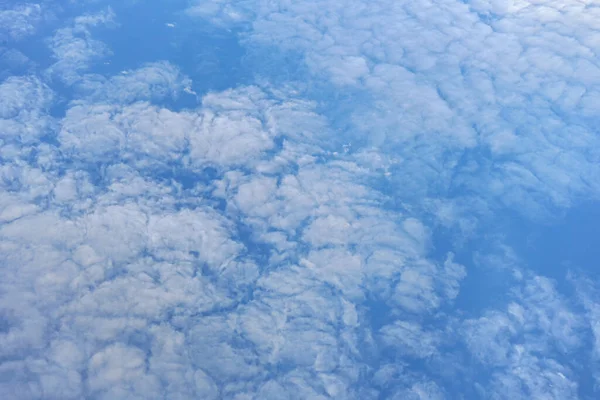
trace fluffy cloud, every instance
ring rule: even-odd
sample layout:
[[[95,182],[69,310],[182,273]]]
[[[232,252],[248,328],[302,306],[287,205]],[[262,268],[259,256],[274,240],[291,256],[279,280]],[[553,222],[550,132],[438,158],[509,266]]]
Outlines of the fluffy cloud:
[[[0,325],[0,395],[7,398],[198,398],[431,399],[454,398],[569,398],[596,393],[586,386],[586,367],[597,380],[597,291],[592,279],[571,275],[579,299],[570,298],[560,283],[529,271],[512,249],[503,243],[498,253],[459,247],[483,231],[502,243],[493,225],[507,208],[540,215],[597,195],[597,135],[593,124],[597,86],[594,50],[595,9],[579,4],[518,2],[509,6],[496,2],[364,3],[358,1],[278,3],[204,2],[189,9],[188,16],[205,18],[221,28],[244,23],[243,43],[250,52],[258,47],[303,53],[311,81],[273,87],[266,81],[199,95],[197,107],[171,109],[168,101],[194,94],[184,67],[158,60],[110,77],[96,72],[92,65],[111,50],[91,36],[95,27],[114,26],[115,13],[110,9],[77,17],[47,40],[56,64],[32,75],[10,77],[0,83]],[[476,278],[494,269],[511,275],[506,292],[488,294],[481,307],[456,308],[463,285],[476,285],[468,258],[476,258]],[[440,226],[463,235],[448,246],[439,245]],[[593,345],[592,359],[581,357]],[[346,96],[354,100],[333,105]]]
[[[525,398],[532,396],[539,398],[554,398],[577,397],[578,385],[574,377],[579,366],[571,361],[583,344],[582,337],[582,317],[573,311],[573,304],[558,294],[553,283],[546,278],[535,276],[523,282],[522,286],[515,294],[515,300],[508,305],[505,311],[493,311],[478,319],[465,321],[465,340],[470,351],[477,361],[485,365],[493,366],[495,372],[491,374],[491,384],[486,395],[491,398]]]
[[[399,191],[396,195],[413,199],[433,193],[435,199],[467,188],[500,207],[510,207],[537,218],[555,207],[571,206],[574,198],[598,198],[598,140],[592,114],[599,87],[600,70],[594,55],[598,46],[596,9],[585,3],[569,4],[558,0],[541,3],[519,2],[511,6],[502,6],[497,2],[430,1],[426,3],[400,2],[364,3],[359,0],[348,2],[307,2],[295,3],[211,2],[189,8],[192,15],[231,24],[241,23],[233,15],[252,25],[244,39],[252,46],[275,46],[286,51],[300,51],[315,77],[325,77],[342,91],[349,86],[369,94],[370,101],[351,104],[355,129],[345,133],[349,140],[360,141],[367,134],[371,144],[391,153],[399,160],[392,170],[394,186],[411,189]]]
[[[48,42],[48,45],[56,61],[46,72],[51,77],[56,77],[67,84],[75,84],[80,78],[80,74],[84,72],[92,62],[107,56],[111,54],[110,50],[104,43],[93,38],[91,31],[94,27],[101,26],[109,26],[113,24],[115,15],[110,6],[106,11],[80,16],[74,19],[72,26],[58,29]]]
[[[27,348],[46,378],[38,390],[51,396],[134,397],[154,398],[158,392],[183,396],[232,397],[244,392],[271,396],[298,391],[307,395],[323,392],[335,397],[353,397],[361,365],[360,340],[370,329],[363,325],[373,311],[363,303],[374,286],[382,289],[380,302],[406,305],[407,312],[432,310],[456,296],[444,288],[455,287],[463,277],[462,267],[449,261],[441,265],[427,260],[428,232],[416,218],[396,217],[378,208],[383,198],[357,178],[371,173],[351,160],[339,160],[318,146],[327,128],[308,102],[270,98],[268,92],[252,87],[206,95],[200,109],[175,112],[148,103],[98,104],[91,99],[72,103],[59,125],[56,154],[40,152],[40,156],[49,157],[43,170],[30,166],[15,176],[17,190],[6,197],[5,220],[0,230],[3,245],[13,257],[3,260],[8,278],[3,287],[25,297],[19,309],[28,319],[15,320],[7,304],[4,340],[16,357]],[[187,173],[215,167],[217,178],[184,188],[156,175],[156,171],[168,170],[175,161]],[[50,328],[59,342],[48,344],[44,334]],[[211,206],[217,198],[226,204],[221,212]],[[163,355],[150,349],[176,346]],[[6,118],[18,117],[7,104]],[[164,373],[181,375],[175,380],[165,380]],[[18,335],[22,346],[8,345]],[[77,349],[67,358],[65,347]],[[33,233],[31,226],[49,227]],[[269,370],[282,371],[267,378]]]
[[[43,17],[42,12],[43,7],[39,4],[33,4],[26,3],[15,5],[11,8],[5,8],[4,4],[0,10],[0,40],[6,41],[11,40],[18,40],[35,33],[37,26],[41,21]]]
[[[140,68],[130,71],[122,71],[121,74],[107,79],[101,75],[95,75],[91,74],[84,77],[77,87],[83,97],[88,101],[116,103],[121,105],[143,100],[151,100],[160,101],[170,97],[176,98],[184,91],[191,92],[191,80],[181,74],[177,67],[167,62],[163,61],[148,64]]]
[[[0,83],[0,139],[7,142],[16,140],[22,143],[27,143],[38,140],[40,136],[49,133],[51,120],[47,115],[47,111],[53,101],[53,93],[39,78],[31,77],[11,77]]]

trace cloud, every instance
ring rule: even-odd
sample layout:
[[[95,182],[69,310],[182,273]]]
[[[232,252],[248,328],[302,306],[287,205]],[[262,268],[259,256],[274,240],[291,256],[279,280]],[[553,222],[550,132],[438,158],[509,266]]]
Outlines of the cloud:
[[[217,26],[226,27],[236,23],[244,22],[251,18],[252,13],[247,10],[238,8],[230,2],[219,0],[214,1],[194,4],[187,9],[186,12],[189,16],[208,18],[212,24]]]
[[[594,280],[580,272],[571,272],[568,277],[569,281],[573,284],[577,292],[577,296],[579,301],[583,306],[585,310],[585,322],[590,332],[589,343],[591,343],[591,373],[595,383],[600,382],[600,326],[598,322],[600,314],[598,288]]]
[[[362,326],[372,311],[363,303],[373,288],[383,288],[379,302],[420,304],[407,310],[431,311],[456,295],[451,291],[463,277],[462,267],[450,261],[440,264],[427,259],[429,232],[415,217],[394,217],[380,208],[381,195],[360,182],[372,173],[349,159],[339,159],[320,147],[327,121],[314,111],[314,104],[251,87],[205,95],[200,108],[175,112],[146,102],[96,103],[93,97],[71,103],[60,123],[55,152],[39,151],[41,169],[33,164],[19,170],[10,186],[16,188],[5,199],[5,221],[0,228],[0,239],[12,257],[1,262],[10,278],[4,285],[29,299],[18,309],[28,315],[28,324],[6,317],[6,340],[20,335],[23,347],[9,346],[17,357],[28,348],[30,358],[46,363],[36,376],[47,376],[39,391],[65,398],[89,397],[153,397],[155,392],[186,397],[231,397],[245,392],[275,396],[281,393],[354,397],[363,359],[359,343],[370,328]],[[185,187],[148,171],[168,171],[174,162],[188,174],[210,167],[216,169],[214,179]],[[6,118],[17,118],[18,114],[6,105]],[[416,291],[410,282],[428,282]],[[406,341],[408,352],[420,352],[411,343]],[[219,198],[225,203],[222,209],[212,207]],[[32,231],[31,226],[44,226],[48,229]],[[68,357],[63,347],[76,349]],[[50,144],[34,142],[40,149]],[[45,336],[51,326],[52,338]]]
[[[156,377],[148,376],[145,372],[145,354],[138,349],[120,345],[112,345],[94,354],[90,359],[87,370],[89,378],[88,382],[90,393],[96,398],[146,398],[155,396],[160,389]]]
[[[183,75],[177,67],[165,61],[161,61],[148,64],[137,69],[129,71],[122,71],[120,75],[114,76],[107,79],[100,75],[87,75],[79,83],[77,89],[81,92],[80,96],[89,102],[104,102],[120,104],[126,104],[144,100],[160,101],[169,98],[176,98],[184,91],[191,91],[191,80]]]
[[[11,8],[4,8],[0,9],[0,40],[5,41],[12,41],[19,40],[35,33],[37,27],[43,18],[43,7],[39,4],[34,4],[24,3],[22,4],[16,4]]]
[[[598,91],[599,68],[594,55],[597,50],[595,9],[582,2],[565,7],[562,1],[550,1],[543,4],[524,2],[509,6],[494,2],[433,1],[417,5],[411,2],[370,3],[366,13],[363,1],[352,2],[274,3],[258,6],[251,2],[211,2],[189,8],[192,15],[233,25],[242,23],[227,16],[235,14],[252,27],[243,36],[248,47],[269,46],[302,53],[314,77],[326,79],[341,90],[352,87],[365,93],[368,100],[350,103],[355,128],[345,133],[351,141],[364,141],[364,135],[374,145],[400,160],[391,170],[393,186],[405,188],[410,181],[410,190],[397,191],[397,195],[411,201],[431,193],[432,200],[469,190],[486,199],[497,209],[507,207],[537,218],[545,218],[552,209],[571,206],[582,199],[598,199],[597,139],[595,124],[590,120]]]
[[[28,77],[10,77],[0,83],[0,122],[1,130],[0,139],[8,142],[16,139],[22,143],[29,143],[48,133],[51,128],[52,120],[48,117],[47,112],[53,100],[53,94],[49,87],[36,77],[30,76]]]
[[[92,38],[92,29],[98,26],[110,26],[114,24],[115,14],[110,7],[104,11],[92,14],[88,14],[75,18],[72,25],[68,27],[58,29],[52,37],[48,41],[48,45],[53,54],[54,59],[58,60],[45,73],[50,77],[56,77],[70,86],[80,80],[80,76],[90,65],[94,61],[110,55],[111,53],[110,49],[102,42]]]
[[[515,293],[516,297],[513,302],[509,303],[504,311],[493,311],[482,317],[465,321],[465,341],[470,352],[479,363],[493,367],[489,391],[486,395],[491,398],[526,398],[530,396],[545,398],[577,397],[578,384],[574,369],[580,367],[575,363],[570,362],[582,345],[585,334],[583,330],[582,319],[573,309],[573,305],[556,291],[555,284],[547,278],[536,276],[527,279]]]
[[[419,325],[406,321],[398,321],[393,324],[388,325],[383,328],[380,333],[383,341],[386,345],[399,350],[407,355],[422,358],[426,358],[432,356],[437,350],[439,339],[433,334],[423,331]]]
[[[159,60],[111,77],[99,74],[92,65],[111,50],[92,37],[93,28],[112,25],[116,17],[112,9],[75,18],[48,41],[57,64],[30,76],[9,77],[0,83],[0,189],[0,395],[9,398],[311,398],[362,399],[393,398],[574,398],[586,391],[586,367],[597,376],[596,347],[590,362],[582,354],[595,342],[597,293],[593,282],[575,276],[579,304],[557,282],[528,270],[514,250],[500,240],[499,251],[440,244],[439,227],[459,233],[462,246],[484,230],[484,239],[501,237],[494,225],[508,208],[542,215],[555,207],[566,207],[596,195],[596,136],[593,124],[596,75],[590,17],[575,25],[573,18],[591,11],[576,3],[557,14],[559,2],[507,6],[496,2],[364,3],[355,1],[278,4],[210,2],[193,6],[187,14],[208,19],[222,28],[245,23],[242,44],[303,53],[310,74],[304,87],[296,81],[276,88],[264,81],[201,95],[196,107],[174,109],[168,103],[192,88],[182,66]],[[486,299],[461,298],[461,286],[471,284],[472,264],[477,264],[476,278],[493,269],[512,275],[507,293],[484,293]],[[322,90],[356,96],[343,111],[331,111],[332,96]],[[69,87],[63,113],[48,115],[64,82]],[[473,309],[455,304],[456,299],[484,303]]]

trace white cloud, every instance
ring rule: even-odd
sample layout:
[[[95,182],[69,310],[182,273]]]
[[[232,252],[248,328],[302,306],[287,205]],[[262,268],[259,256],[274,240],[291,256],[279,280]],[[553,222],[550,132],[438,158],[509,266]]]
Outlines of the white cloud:
[[[58,61],[48,72],[74,86],[77,98],[69,100],[64,118],[57,122],[57,143],[38,140],[55,126],[46,113],[53,103],[52,91],[37,77],[12,77],[0,84],[0,116],[3,126],[0,173],[0,354],[0,394],[5,397],[46,398],[322,398],[351,399],[402,398],[431,399],[453,397],[457,388],[487,398],[576,398],[580,383],[574,360],[596,330],[596,292],[590,289],[580,296],[587,313],[583,316],[550,279],[528,273],[508,247],[493,255],[476,254],[478,264],[514,272],[514,287],[505,302],[469,316],[451,307],[468,272],[452,254],[434,249],[436,223],[469,236],[502,206],[528,210],[549,206],[569,206],[577,196],[595,195],[595,136],[588,119],[594,116],[597,73],[588,31],[595,21],[584,18],[580,28],[571,19],[584,13],[578,4],[557,13],[558,2],[526,7],[479,2],[470,5],[452,1],[421,3],[271,3],[245,9],[237,3],[217,2],[195,5],[188,13],[224,25],[252,20],[243,43],[303,51],[314,79],[327,79],[339,91],[353,91],[359,99],[344,116],[354,125],[350,137],[336,138],[336,130],[320,112],[329,104],[299,99],[292,89],[251,85],[205,94],[197,108],[173,112],[159,102],[192,89],[190,80],[169,62],[155,62],[113,77],[87,74],[92,61],[110,51],[91,37],[92,27],[113,23],[113,11],[76,17],[70,27],[59,29],[49,43]],[[536,22],[564,22],[552,36]],[[464,198],[456,194],[460,187],[470,190]],[[337,143],[354,143],[336,152]],[[575,42],[563,36],[576,32]]]
[[[531,397],[555,399],[568,397],[577,398],[578,382],[572,369],[575,364],[568,362],[582,345],[582,323],[581,316],[572,311],[568,300],[557,293],[555,286],[548,278],[534,276],[527,279],[516,293],[515,302],[508,304],[506,311],[493,311],[478,319],[466,320],[464,339],[471,354],[482,364],[494,368],[486,398],[527,398]]]
[[[130,71],[123,71],[122,75],[117,75],[107,79],[101,76],[90,75],[84,76],[82,80],[77,87],[87,101],[93,101],[125,104],[143,100],[155,100],[159,101],[166,98],[176,98],[184,91],[191,91],[191,80],[183,75],[176,66],[164,61],[147,64],[137,69]]]
[[[34,4],[25,3],[21,4],[16,4],[11,8],[4,8],[0,9],[0,39],[5,40],[18,40],[35,33],[37,27],[43,18],[43,7],[39,4]]]
[[[146,355],[138,349],[119,344],[114,344],[93,355],[89,361],[87,371],[89,377],[88,381],[89,389],[92,395],[99,398],[129,398],[136,399],[160,397],[160,389],[156,377],[146,374]]]
[[[599,174],[596,150],[599,146],[592,119],[599,89],[600,68],[595,57],[598,47],[597,9],[584,2],[574,3],[562,1],[504,3],[492,1],[463,2],[455,1],[432,1],[416,4],[410,1],[365,3],[358,0],[349,2],[273,2],[259,5],[252,2],[204,2],[188,9],[191,15],[226,24],[248,23],[252,27],[244,37],[248,45],[275,46],[285,51],[301,52],[315,77],[325,77],[342,91],[348,84],[367,94],[365,100],[352,103],[355,131],[346,133],[359,141],[368,136],[370,143],[401,160],[391,172],[398,196],[411,201],[428,194],[434,200],[467,187],[497,207],[509,207],[535,217],[545,217],[553,207],[569,207],[580,198],[597,199],[600,193],[595,177]],[[227,17],[233,14],[243,17],[241,21]]]
[[[193,169],[201,169],[207,166],[215,167],[253,164],[259,161],[261,154],[273,148],[275,137],[288,133],[292,135],[305,132],[295,132],[307,122],[288,127],[286,118],[289,113],[292,118],[315,115],[302,113],[307,105],[291,102],[280,105],[266,98],[266,94],[254,86],[217,94],[209,94],[202,100],[203,107],[196,110],[175,112],[145,103],[136,103],[129,105],[81,102],[74,102],[67,111],[58,136],[63,149],[68,155],[80,160],[101,161],[118,157],[140,167],[152,167],[169,162],[177,161]],[[140,72],[130,76],[146,80],[145,66]],[[160,94],[164,90],[160,87],[144,88]],[[131,83],[133,87],[129,94],[136,97],[136,83]],[[118,100],[127,102],[130,98],[118,95]]]
[[[46,113],[53,100],[53,92],[36,77],[11,77],[0,83],[0,139],[6,141],[17,140],[23,143],[29,143],[48,133],[51,127],[51,120]]]
[[[53,36],[48,41],[48,45],[56,61],[45,73],[50,77],[57,77],[62,81],[69,85],[73,84],[81,79],[81,75],[90,65],[94,61],[110,55],[111,51],[103,42],[93,39],[91,29],[97,26],[109,26],[113,24],[115,16],[113,11],[110,7],[105,11],[93,14],[88,14],[75,18],[72,26],[58,29]]]
[[[243,111],[234,109],[230,111],[226,109],[221,112],[213,113],[209,107],[207,112],[203,113],[202,118],[190,138],[190,154],[193,163],[200,164],[213,161],[216,165],[245,164],[264,151],[268,150],[274,145],[272,134],[263,128],[261,121]]]
[[[578,299],[585,309],[586,319],[585,323],[587,324],[591,334],[590,340],[592,344],[591,353],[593,363],[591,369],[594,381],[598,384],[600,380],[600,304],[597,284],[591,279],[584,275],[574,273],[570,273],[568,277],[569,281],[573,283],[577,292]]]
[[[426,261],[429,232],[415,217],[396,219],[379,209],[380,195],[356,180],[371,173],[350,161],[311,162],[298,139],[316,143],[324,120],[310,110],[312,104],[290,101],[277,104],[253,87],[206,96],[203,108],[177,113],[141,102],[123,106],[74,103],[61,123],[59,138],[63,151],[71,150],[81,171],[51,177],[52,206],[62,210],[62,218],[49,211],[7,224],[1,231],[5,237],[21,243],[33,241],[71,251],[69,267],[59,263],[53,281],[41,280],[37,293],[66,293],[54,318],[66,321],[59,334],[77,338],[79,349],[85,343],[91,386],[98,396],[125,396],[146,382],[190,398],[202,392],[207,398],[245,393],[277,393],[278,389],[352,397],[352,386],[358,378],[359,337],[369,310],[360,305],[370,289],[383,284],[409,301],[438,305],[452,299],[463,268],[448,261],[445,266]],[[150,157],[162,166],[184,151],[196,124],[208,115],[218,114],[226,127],[241,119],[257,121],[257,128],[274,136],[286,132],[286,145],[271,154],[247,145],[242,165],[264,173],[230,172],[215,186],[227,205],[223,216],[203,205],[207,200],[142,175]],[[156,360],[156,372],[141,371],[136,365],[149,357],[138,350],[162,341],[166,335],[174,336],[193,358],[178,356],[178,366],[168,367],[184,375],[176,381],[160,377],[167,365]],[[273,248],[272,264],[256,263],[250,258],[259,256],[236,237],[237,221],[253,227],[252,240]],[[228,157],[191,157],[187,168],[193,169],[211,165],[225,171],[238,150],[224,149]],[[115,164],[104,169],[101,185],[91,186],[84,170],[98,162]],[[292,362],[297,369],[257,386],[267,366],[277,368]],[[373,250],[381,247],[396,246],[396,264],[377,264]],[[409,284],[394,284],[394,280],[407,275],[433,283],[417,295]],[[113,376],[107,373],[123,354],[139,362]],[[51,225],[59,229],[28,236],[24,227],[33,224]],[[151,327],[170,314],[170,322],[158,331]],[[430,264],[429,272],[411,267],[420,263]],[[240,303],[249,289],[254,293],[251,301]],[[247,137],[260,143],[265,133]],[[67,293],[77,294],[77,302],[69,302]],[[111,344],[133,342],[139,345],[125,347]],[[246,340],[250,348],[238,347],[239,340]],[[315,371],[319,378],[313,382],[308,377]],[[290,126],[287,116],[300,122]],[[308,149],[327,154],[316,146]],[[419,352],[408,344],[407,352]],[[381,298],[394,304],[388,294]],[[224,131],[213,128],[215,136]],[[81,373],[82,366],[72,368]]]
[[[216,0],[214,1],[195,4],[187,9],[186,13],[191,16],[198,16],[210,19],[211,23],[221,26],[226,27],[232,24],[246,21],[253,14],[246,10],[240,10],[229,2],[225,0]]]
[[[398,350],[398,351],[407,355],[422,358],[426,358],[431,356],[437,352],[438,343],[441,340],[434,334],[423,331],[421,327],[417,324],[406,321],[396,321],[395,323],[387,325],[381,330],[380,334],[383,342],[388,346]]]

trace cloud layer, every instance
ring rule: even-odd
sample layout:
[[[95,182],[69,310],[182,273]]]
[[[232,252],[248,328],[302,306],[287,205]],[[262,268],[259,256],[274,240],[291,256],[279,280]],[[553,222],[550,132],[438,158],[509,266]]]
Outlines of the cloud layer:
[[[353,0],[344,2],[201,2],[176,15],[187,23],[211,24],[223,34],[237,35],[249,55],[275,51],[278,57],[248,62],[256,81],[220,91],[194,93],[193,78],[184,67],[159,58],[113,74],[100,67],[107,56],[120,57],[103,42],[100,31],[136,22],[120,15],[161,4],[139,2],[113,8],[91,3],[44,38],[49,52],[45,61],[20,73],[3,70],[0,86],[0,397],[30,399],[294,399],[595,398],[598,376],[598,288],[593,270],[571,267],[560,282],[528,267],[525,256],[511,248],[501,220],[511,213],[530,224],[547,223],[550,214],[599,197],[597,112],[599,89],[597,9],[590,4],[561,1],[531,2],[365,2]],[[51,12],[64,12],[53,4],[1,8],[2,37],[13,52],[27,51],[19,45]],[[299,53],[308,73],[283,81],[270,61]],[[478,297],[468,292],[501,275],[502,290]],[[185,108],[177,102],[184,97],[196,104]]]

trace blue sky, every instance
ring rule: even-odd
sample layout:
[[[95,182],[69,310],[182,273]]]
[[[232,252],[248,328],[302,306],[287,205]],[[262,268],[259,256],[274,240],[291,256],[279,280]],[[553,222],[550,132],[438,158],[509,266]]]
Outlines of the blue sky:
[[[597,269],[600,214],[600,8],[593,0],[269,1],[183,0],[0,2],[0,398],[19,399],[596,399],[600,394],[600,285]]]

